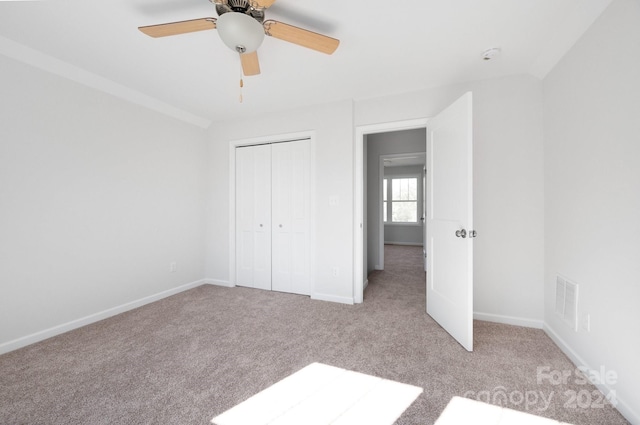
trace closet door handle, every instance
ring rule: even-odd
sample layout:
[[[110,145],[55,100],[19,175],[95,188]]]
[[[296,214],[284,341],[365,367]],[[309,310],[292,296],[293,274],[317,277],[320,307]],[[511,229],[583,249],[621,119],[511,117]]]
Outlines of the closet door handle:
[[[263,227],[263,224],[259,224],[260,227]]]
[[[281,228],[284,226],[281,224],[278,226]]]

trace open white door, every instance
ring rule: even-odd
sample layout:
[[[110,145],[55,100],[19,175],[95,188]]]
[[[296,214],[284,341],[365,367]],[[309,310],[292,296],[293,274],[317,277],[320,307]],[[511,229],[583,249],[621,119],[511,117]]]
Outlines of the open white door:
[[[473,240],[472,177],[472,95],[469,91],[430,121],[427,126],[427,217],[426,221],[427,233],[427,312],[468,351],[473,351]]]

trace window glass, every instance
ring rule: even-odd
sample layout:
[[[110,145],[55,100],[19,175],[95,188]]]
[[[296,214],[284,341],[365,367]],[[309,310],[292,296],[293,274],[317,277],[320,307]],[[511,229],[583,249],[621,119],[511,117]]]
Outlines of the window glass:
[[[388,197],[390,197],[391,221],[401,223],[413,223],[417,222],[418,208],[418,181],[415,177],[408,178],[391,178],[390,194],[387,179],[383,179],[383,204],[384,220],[386,223],[388,219],[389,201]]]

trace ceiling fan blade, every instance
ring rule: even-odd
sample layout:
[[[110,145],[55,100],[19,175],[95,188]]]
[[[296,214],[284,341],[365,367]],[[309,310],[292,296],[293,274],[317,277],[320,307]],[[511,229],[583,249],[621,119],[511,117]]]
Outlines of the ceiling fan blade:
[[[251,76],[260,74],[260,68],[258,58],[257,51],[253,51],[255,52],[240,54],[240,57],[244,76]]]
[[[207,17],[205,18],[169,23],[154,25],[139,27],[139,30],[145,34],[154,38],[181,34],[205,30],[216,29],[216,18]]]
[[[320,34],[280,22],[272,20],[264,21],[265,34],[289,42],[327,54],[332,54],[337,48],[340,42],[339,40]]]
[[[274,4],[276,0],[254,0],[254,1],[250,3],[254,3],[257,7],[258,8],[267,8]]]

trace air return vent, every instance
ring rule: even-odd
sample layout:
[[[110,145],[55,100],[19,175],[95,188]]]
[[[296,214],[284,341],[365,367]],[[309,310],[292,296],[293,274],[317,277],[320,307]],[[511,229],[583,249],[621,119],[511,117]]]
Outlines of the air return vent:
[[[557,276],[556,281],[556,302],[555,311],[572,330],[577,331],[578,301],[578,285],[560,276]]]

